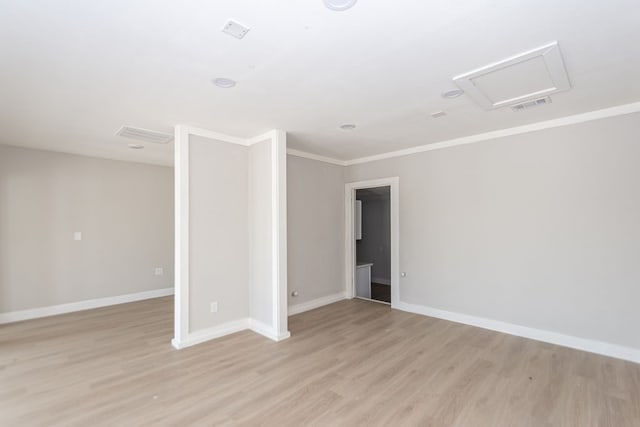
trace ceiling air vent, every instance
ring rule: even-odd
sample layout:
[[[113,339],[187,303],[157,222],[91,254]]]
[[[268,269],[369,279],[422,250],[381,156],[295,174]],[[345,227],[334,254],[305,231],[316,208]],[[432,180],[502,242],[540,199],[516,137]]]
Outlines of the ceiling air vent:
[[[532,108],[551,103],[551,98],[549,97],[545,97],[533,100],[511,106],[512,111],[521,111]]]
[[[238,22],[233,20],[229,20],[225,25],[222,30],[223,32],[232,36],[238,39],[242,39],[246,35],[250,28]]]
[[[117,135],[127,138],[133,139],[146,142],[160,144],[165,144],[171,142],[173,139],[173,135],[165,133],[144,129],[128,126],[123,126],[117,133]]]

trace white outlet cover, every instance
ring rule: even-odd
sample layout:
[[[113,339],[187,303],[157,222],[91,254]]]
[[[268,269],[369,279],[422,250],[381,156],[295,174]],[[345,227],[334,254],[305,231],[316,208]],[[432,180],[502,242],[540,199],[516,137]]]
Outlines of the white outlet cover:
[[[82,239],[82,232],[76,231],[73,236],[75,241],[81,241]]]
[[[212,313],[216,313],[218,310],[218,303],[216,302],[211,302],[210,309]]]
[[[162,267],[158,267],[156,268],[155,269],[155,275],[163,275],[164,273],[164,272]]]

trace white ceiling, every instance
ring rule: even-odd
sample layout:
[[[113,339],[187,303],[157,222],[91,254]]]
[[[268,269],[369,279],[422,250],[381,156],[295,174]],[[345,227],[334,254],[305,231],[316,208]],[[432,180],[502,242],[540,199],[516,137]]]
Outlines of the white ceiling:
[[[195,1],[75,0],[24,0],[0,2],[0,143],[135,161],[172,164],[172,144],[136,150],[127,149],[128,140],[114,135],[123,124],[171,133],[175,124],[193,125],[246,138],[277,127],[288,132],[289,147],[340,159],[352,159],[628,103],[640,101],[640,3],[636,0],[564,0],[510,1],[450,0],[438,2],[410,0],[361,0],[347,12],[331,12],[318,0],[202,0]],[[486,112],[465,96],[452,100],[441,99],[440,92],[454,87],[452,77],[555,40],[559,41],[573,90],[553,95],[553,104],[522,112],[514,112],[507,108]],[[230,17],[252,28],[242,41],[220,31]],[[213,77],[229,77],[239,82],[234,89],[221,89],[210,84]],[[342,123],[358,124],[353,132],[338,129]],[[429,113],[446,110],[447,116],[434,120]]]

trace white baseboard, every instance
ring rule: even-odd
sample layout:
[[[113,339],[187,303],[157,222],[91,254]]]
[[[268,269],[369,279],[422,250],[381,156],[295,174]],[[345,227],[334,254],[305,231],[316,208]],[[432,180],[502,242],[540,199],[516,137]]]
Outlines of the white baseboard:
[[[179,341],[174,337],[171,342],[174,348],[181,349],[205,342],[217,338],[234,333],[249,329],[250,323],[250,318],[245,318],[225,323],[214,327],[212,327],[194,332],[187,335],[186,339]]]
[[[254,332],[264,336],[276,342],[281,341],[290,337],[290,332],[286,331],[285,333],[278,333],[275,329],[268,325],[262,322],[258,321],[254,319],[249,319],[249,328]]]
[[[8,323],[39,318],[91,309],[126,303],[155,298],[172,295],[175,292],[173,287],[111,297],[107,297],[57,305],[16,311],[4,313],[0,313],[0,324]]]
[[[338,293],[319,298],[306,302],[289,306],[288,309],[288,314],[289,316],[297,314],[311,310],[319,307],[337,302],[345,299],[345,291]]]
[[[527,327],[500,321],[432,308],[425,306],[402,302],[394,303],[392,307],[400,310],[469,325],[544,342],[630,361],[640,363],[640,349],[632,348],[604,342],[572,336],[554,332]]]
[[[174,348],[181,349],[245,330],[249,330],[266,337],[274,341],[281,341],[290,337],[289,330],[285,333],[278,334],[272,327],[254,319],[249,318],[245,318],[225,323],[214,327],[201,330],[191,333],[183,340],[179,341],[175,338],[172,339],[171,343]]]
[[[390,286],[391,284],[391,280],[386,278],[384,278],[372,277],[371,280],[372,283],[376,283]]]

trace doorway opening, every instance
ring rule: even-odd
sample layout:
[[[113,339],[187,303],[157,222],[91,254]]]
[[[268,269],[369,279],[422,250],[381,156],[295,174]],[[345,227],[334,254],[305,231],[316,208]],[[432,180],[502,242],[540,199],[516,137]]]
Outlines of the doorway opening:
[[[387,304],[393,306],[399,303],[399,247],[398,243],[399,225],[399,204],[398,200],[399,180],[396,177],[350,183],[345,185],[345,201],[346,213],[345,218],[346,242],[346,294],[348,298],[359,298]]]
[[[390,228],[390,186],[384,186],[362,189],[356,189],[355,212],[355,240],[356,262],[356,297],[391,304],[391,258],[390,247],[391,243]]]

